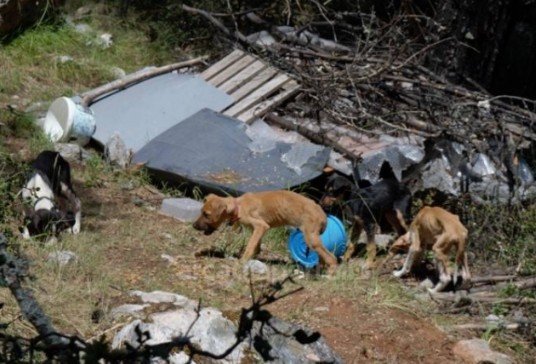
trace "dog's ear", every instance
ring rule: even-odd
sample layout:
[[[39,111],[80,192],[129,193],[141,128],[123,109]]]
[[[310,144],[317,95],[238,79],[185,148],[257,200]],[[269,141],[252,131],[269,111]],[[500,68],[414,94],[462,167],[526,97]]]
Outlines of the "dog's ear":
[[[219,197],[214,194],[211,193],[206,196],[205,197],[204,201],[207,202],[211,201],[212,200],[217,197]]]
[[[344,194],[349,193],[352,189],[352,182],[348,179],[344,177],[338,175],[336,179],[335,177],[331,186],[334,193],[339,194]]]

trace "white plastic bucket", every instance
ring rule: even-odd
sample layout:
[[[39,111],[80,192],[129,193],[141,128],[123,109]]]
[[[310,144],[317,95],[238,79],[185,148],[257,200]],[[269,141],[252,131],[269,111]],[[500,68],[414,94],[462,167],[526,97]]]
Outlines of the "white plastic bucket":
[[[78,144],[83,145],[87,144],[94,133],[96,129],[96,123],[91,110],[83,108],[81,105],[77,104],[71,99],[67,97],[59,97],[49,107],[43,126],[45,132],[53,142],[66,142],[73,138]]]

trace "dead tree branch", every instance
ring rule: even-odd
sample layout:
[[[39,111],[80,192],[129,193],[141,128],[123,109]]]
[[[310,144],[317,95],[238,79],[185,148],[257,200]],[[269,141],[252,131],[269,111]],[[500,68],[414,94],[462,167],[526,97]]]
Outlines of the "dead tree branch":
[[[179,69],[195,65],[200,63],[209,58],[206,56],[202,56],[190,60],[176,63],[152,69],[138,74],[134,74],[124,78],[109,83],[85,93],[82,96],[81,106],[87,107],[97,98],[110,92],[125,88],[131,85],[154,77],[163,74]]]

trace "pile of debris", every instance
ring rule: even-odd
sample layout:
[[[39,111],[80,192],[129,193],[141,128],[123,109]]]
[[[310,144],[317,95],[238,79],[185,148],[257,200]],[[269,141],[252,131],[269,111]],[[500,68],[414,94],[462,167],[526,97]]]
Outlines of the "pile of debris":
[[[432,48],[460,46],[452,37],[432,44],[418,43],[406,36],[408,19],[400,16],[387,25],[372,15],[335,13],[323,8],[324,22],[315,28],[310,24],[299,29],[287,26],[273,26],[252,11],[246,14],[246,18],[264,30],[247,36],[238,29],[230,30],[215,14],[183,5],[183,9],[205,17],[225,35],[255,52],[260,57],[290,74],[301,86],[301,94],[284,106],[264,117],[273,124],[298,131],[316,142],[330,146],[350,160],[359,160],[358,177],[374,182],[383,161],[388,161],[399,178],[405,181],[416,181],[415,189],[436,189],[452,195],[468,192],[478,201],[489,199],[507,201],[528,199],[535,191],[533,169],[536,135],[534,101],[511,96],[492,96],[467,77],[465,86],[455,85],[423,65]],[[352,44],[337,42],[338,35],[351,33]],[[331,36],[322,38],[311,29],[331,29]],[[428,19],[427,30],[441,26]],[[347,168],[335,167],[348,174],[352,171]]]

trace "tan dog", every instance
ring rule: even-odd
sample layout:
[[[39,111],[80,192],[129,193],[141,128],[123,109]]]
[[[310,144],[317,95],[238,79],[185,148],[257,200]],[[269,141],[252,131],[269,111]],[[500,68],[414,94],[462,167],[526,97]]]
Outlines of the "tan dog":
[[[305,243],[319,254],[321,262],[328,265],[330,273],[335,272],[337,265],[337,259],[323,245],[319,236],[324,230],[327,223],[327,218],[321,207],[312,200],[301,195],[290,191],[266,191],[268,192],[246,193],[238,198],[228,197],[220,197],[213,194],[208,195],[202,208],[202,214],[193,225],[195,229],[204,231],[207,236],[212,233],[224,222],[236,222],[253,227],[253,233],[242,256],[242,260],[248,260],[260,251],[261,239],[269,228],[287,225],[299,228],[303,232]]]
[[[439,281],[433,289],[428,289],[433,293],[441,291],[450,283],[452,271],[449,266],[448,256],[453,246],[456,250],[456,270],[454,273],[454,285],[457,282],[458,270],[461,266],[461,274],[464,282],[469,281],[471,277],[470,276],[465,249],[465,245],[468,232],[457,216],[439,207],[423,207],[416,216],[411,224],[408,232],[397,239],[391,248],[390,252],[409,246],[409,251],[405,262],[402,269],[393,272],[394,276],[401,277],[409,273],[417,259],[422,255],[423,250],[433,250],[436,259],[439,272]]]

